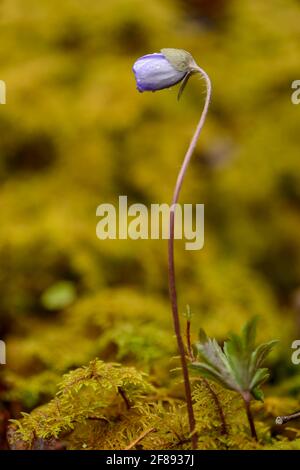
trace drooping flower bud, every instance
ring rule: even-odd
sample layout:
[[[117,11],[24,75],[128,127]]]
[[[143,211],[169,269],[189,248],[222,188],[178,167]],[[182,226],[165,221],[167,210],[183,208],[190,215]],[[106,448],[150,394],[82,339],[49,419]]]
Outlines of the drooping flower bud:
[[[167,48],[166,49],[162,49],[160,53],[149,54],[140,58],[134,63],[133,70],[136,80],[137,88],[140,92],[147,91],[155,91],[171,87],[179,82],[196,70],[196,65],[191,55],[187,52],[183,50]]]

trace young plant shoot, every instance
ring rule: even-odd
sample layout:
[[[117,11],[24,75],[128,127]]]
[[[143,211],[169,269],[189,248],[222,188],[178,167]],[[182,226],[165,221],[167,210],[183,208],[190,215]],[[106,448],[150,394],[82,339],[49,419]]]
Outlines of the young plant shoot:
[[[228,341],[225,340],[223,350],[219,345],[215,339],[208,338],[204,331],[200,329],[199,341],[196,345],[198,356],[196,360],[191,364],[192,368],[208,379],[216,382],[225,388],[238,392],[242,397],[244,401],[248,420],[252,437],[257,441],[257,434],[251,410],[250,403],[251,399],[259,400],[263,401],[264,396],[260,386],[269,379],[269,372],[267,368],[262,367],[267,356],[277,342],[276,340],[261,344],[255,347],[257,317],[246,324],[242,331],[241,336],[234,334],[230,335]]]

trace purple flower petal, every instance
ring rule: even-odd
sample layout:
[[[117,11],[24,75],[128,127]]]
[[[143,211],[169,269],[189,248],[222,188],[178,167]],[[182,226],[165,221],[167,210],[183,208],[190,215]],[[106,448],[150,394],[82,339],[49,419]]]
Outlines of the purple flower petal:
[[[153,54],[149,54],[137,59],[133,66],[133,71],[135,75],[137,85],[137,89],[141,92],[146,91],[155,91],[170,87],[176,84],[182,80],[186,74],[186,72],[176,70],[170,63],[162,53],[155,53]]]

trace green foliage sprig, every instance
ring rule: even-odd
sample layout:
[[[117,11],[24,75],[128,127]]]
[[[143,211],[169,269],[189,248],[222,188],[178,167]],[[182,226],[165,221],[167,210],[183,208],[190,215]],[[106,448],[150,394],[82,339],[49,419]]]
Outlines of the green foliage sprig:
[[[262,366],[267,356],[277,342],[274,340],[260,345],[255,348],[255,342],[257,318],[254,318],[245,325],[240,336],[236,334],[231,334],[227,342],[225,340],[223,350],[219,345],[215,339],[208,338],[204,331],[200,329],[199,341],[196,345],[198,356],[196,360],[190,365],[203,376],[216,382],[227,389],[240,393],[245,403],[247,415],[252,435],[257,441],[257,435],[250,407],[251,398],[258,400],[263,400],[263,393],[260,386],[269,378],[269,373],[268,369]]]

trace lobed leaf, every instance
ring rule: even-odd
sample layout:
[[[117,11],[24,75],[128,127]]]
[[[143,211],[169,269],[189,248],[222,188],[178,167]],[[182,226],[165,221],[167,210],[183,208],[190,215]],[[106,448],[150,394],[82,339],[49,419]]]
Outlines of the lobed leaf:
[[[196,345],[199,361],[193,362],[192,367],[202,375],[209,379],[213,380],[224,387],[238,392],[242,394],[249,393],[257,400],[263,400],[263,393],[259,388],[269,377],[269,372],[267,368],[262,368],[265,359],[276,343],[278,341],[272,341],[259,345],[255,350],[255,338],[256,334],[257,316],[245,325],[240,336],[236,334],[231,334],[228,341],[224,342],[223,350],[219,345],[215,339],[210,339],[202,329],[199,333],[199,341]]]

